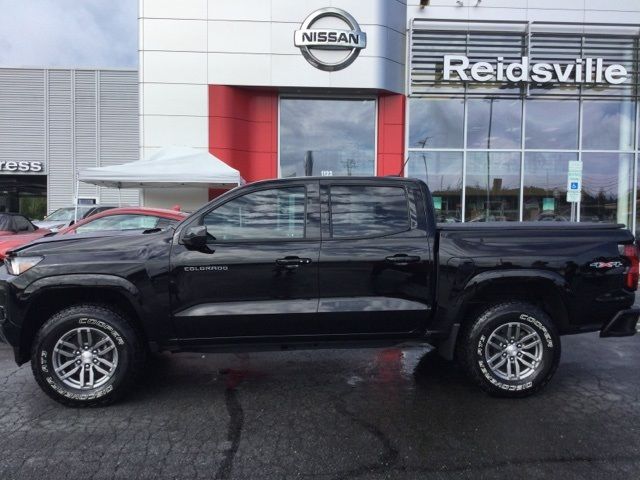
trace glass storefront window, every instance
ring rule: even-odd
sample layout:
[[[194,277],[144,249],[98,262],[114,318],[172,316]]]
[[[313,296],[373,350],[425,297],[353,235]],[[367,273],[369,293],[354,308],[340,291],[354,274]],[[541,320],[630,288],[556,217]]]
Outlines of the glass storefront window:
[[[409,108],[410,113],[409,132],[409,148],[462,148],[464,137],[463,133],[464,123],[464,99],[460,98],[450,99],[437,99],[411,98]]]
[[[571,204],[566,201],[568,165],[569,161],[578,159],[577,153],[559,152],[526,152],[524,157],[523,200],[523,221],[571,221]]]
[[[582,148],[596,150],[632,150],[634,140],[633,136],[635,119],[634,103],[629,101],[607,101],[595,100],[595,101],[583,101]]]
[[[466,201],[465,220],[470,222],[499,221],[519,221],[520,173],[520,152],[469,152],[467,156],[466,179]]]
[[[522,105],[520,99],[507,99],[490,98],[486,99],[469,99],[467,103],[467,148],[474,148],[489,149],[493,148],[502,149],[512,149],[521,147],[521,127]]]
[[[376,113],[376,99],[356,99],[282,98],[280,102],[280,176],[284,178],[309,175],[335,176],[340,175],[352,176],[375,175]]]
[[[551,150],[562,149],[578,149],[578,126],[579,102],[571,100],[528,100],[526,104],[525,147],[529,149],[547,149]]]
[[[410,155],[407,167],[410,176],[424,180],[430,189],[438,222],[454,223],[462,220],[462,185],[463,157],[462,152],[419,152],[413,151]]]
[[[634,158],[633,154],[609,153],[586,153],[582,154],[583,168],[583,186],[580,207],[580,222],[595,222],[620,223],[631,226],[633,183],[633,168]]]

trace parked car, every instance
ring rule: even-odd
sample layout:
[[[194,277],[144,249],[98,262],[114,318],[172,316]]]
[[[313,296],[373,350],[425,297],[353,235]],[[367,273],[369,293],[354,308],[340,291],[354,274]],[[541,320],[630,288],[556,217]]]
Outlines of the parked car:
[[[114,208],[91,216],[79,222],[60,231],[58,235],[65,235],[78,233],[103,232],[116,232],[162,228],[175,224],[185,219],[189,215],[179,211],[166,209],[143,207],[123,207],[121,208]]]
[[[621,225],[593,224],[564,224],[560,222],[444,224],[437,226],[429,188],[420,180],[401,178],[305,177],[253,183],[236,189],[208,203],[174,228],[113,237],[61,235],[39,240],[10,254],[0,272],[0,333],[13,348],[18,365],[30,361],[37,382],[50,397],[68,406],[105,405],[128,392],[142,370],[147,351],[237,351],[386,346],[410,341],[432,343],[446,359],[456,359],[479,386],[495,396],[522,397],[541,390],[554,374],[560,360],[560,335],[598,331],[602,337],[634,335],[640,310],[633,307],[640,266],[633,235]]]
[[[54,232],[56,232],[72,224],[76,221],[76,207],[67,207],[57,209],[42,220],[33,222],[39,227],[49,229]],[[113,206],[87,205],[77,206],[77,221],[81,220],[98,213],[99,213],[116,207]]]
[[[50,233],[49,229],[36,227],[28,218],[23,215],[15,213],[8,213],[2,212],[0,215],[0,260],[4,259],[4,255],[6,251],[17,246],[23,245],[31,241],[42,237]]]
[[[137,231],[153,228],[162,228],[177,223],[185,218],[187,214],[178,211],[140,207],[127,207],[125,208],[111,208],[95,214],[57,232],[58,235],[93,232],[102,232],[106,234],[119,234],[125,232],[135,233]],[[0,260],[4,258],[9,251],[42,237],[57,234],[46,229],[39,229],[29,234],[17,235],[8,238],[0,237]]]

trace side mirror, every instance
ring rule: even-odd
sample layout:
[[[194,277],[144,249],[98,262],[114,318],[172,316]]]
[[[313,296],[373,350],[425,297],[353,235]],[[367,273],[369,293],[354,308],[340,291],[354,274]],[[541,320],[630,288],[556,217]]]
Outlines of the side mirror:
[[[191,226],[186,229],[183,235],[182,240],[183,244],[189,249],[196,250],[200,250],[206,247],[207,239],[207,230],[206,226],[202,225],[198,225],[194,226]]]

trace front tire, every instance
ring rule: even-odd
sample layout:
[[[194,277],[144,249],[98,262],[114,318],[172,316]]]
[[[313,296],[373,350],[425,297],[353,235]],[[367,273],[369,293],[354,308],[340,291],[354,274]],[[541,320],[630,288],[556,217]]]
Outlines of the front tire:
[[[550,380],[558,367],[561,351],[560,337],[550,317],[541,309],[531,304],[523,302],[508,302],[493,306],[481,313],[473,323],[464,329],[458,341],[457,356],[464,369],[473,381],[489,394],[505,397],[524,397],[535,393],[543,388]]]
[[[37,334],[32,347],[31,364],[34,377],[45,393],[58,402],[73,407],[103,406],[114,402],[127,392],[141,371],[145,361],[145,352],[135,331],[123,315],[107,307],[95,305],[80,305],[67,308],[52,316],[41,328]]]

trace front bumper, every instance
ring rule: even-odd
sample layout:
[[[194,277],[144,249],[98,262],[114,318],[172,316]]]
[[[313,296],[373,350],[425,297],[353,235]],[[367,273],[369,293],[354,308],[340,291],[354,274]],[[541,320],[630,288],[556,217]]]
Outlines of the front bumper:
[[[640,308],[633,308],[631,309],[619,311],[614,318],[604,325],[600,331],[600,337],[621,337],[634,335],[637,331],[637,325],[640,314]]]

